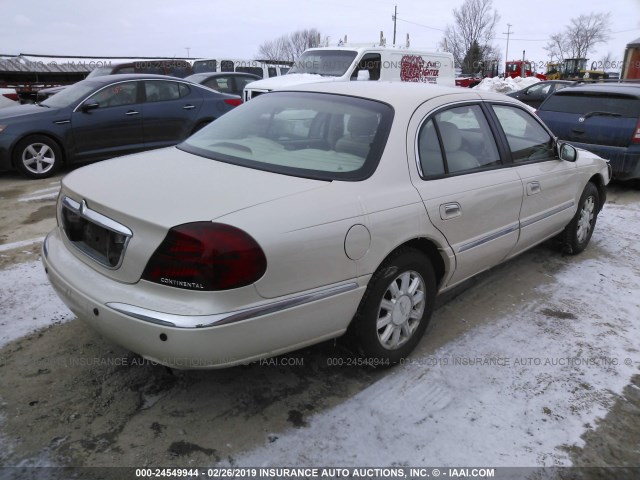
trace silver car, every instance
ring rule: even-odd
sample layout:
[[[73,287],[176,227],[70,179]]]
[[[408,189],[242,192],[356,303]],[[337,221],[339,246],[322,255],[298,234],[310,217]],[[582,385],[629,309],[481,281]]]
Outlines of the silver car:
[[[521,103],[506,96],[431,85],[378,82],[336,82],[302,86],[263,95],[225,115],[178,146],[111,160],[77,170],[64,177],[57,208],[58,225],[43,242],[43,261],[51,283],[70,309],[111,341],[156,362],[176,368],[218,368],[247,363],[343,335],[350,330],[365,362],[379,366],[393,365],[412,351],[428,326],[436,295],[556,235],[566,250],[577,254],[587,246],[605,199],[610,170],[607,162],[588,152],[557,142],[544,124]]]

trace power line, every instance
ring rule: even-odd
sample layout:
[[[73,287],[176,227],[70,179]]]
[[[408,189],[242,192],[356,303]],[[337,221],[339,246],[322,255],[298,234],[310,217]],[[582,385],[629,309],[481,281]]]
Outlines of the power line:
[[[443,32],[445,32],[445,30],[428,26],[426,25],[411,21],[407,20],[401,18],[396,16],[397,20],[419,26],[429,29],[438,31]]]

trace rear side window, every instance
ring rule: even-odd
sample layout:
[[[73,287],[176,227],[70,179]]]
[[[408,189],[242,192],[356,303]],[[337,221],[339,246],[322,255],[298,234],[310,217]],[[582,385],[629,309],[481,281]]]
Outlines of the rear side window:
[[[541,106],[541,110],[570,113],[582,115],[594,112],[612,113],[625,118],[637,118],[640,114],[640,100],[632,96],[611,94],[599,94],[595,92],[577,93],[575,92],[563,94],[553,95]]]
[[[188,89],[185,93],[185,86],[176,82],[160,81],[144,81],[147,102],[152,102],[174,100],[181,98],[185,94],[188,93]]]
[[[423,124],[418,137],[418,149],[419,165],[423,176],[430,176],[469,171],[500,165],[500,158],[493,135],[482,110],[479,105],[464,105],[439,112]]]
[[[241,66],[236,68],[236,72],[248,73],[260,76],[261,78],[263,75],[263,69],[260,67]]]

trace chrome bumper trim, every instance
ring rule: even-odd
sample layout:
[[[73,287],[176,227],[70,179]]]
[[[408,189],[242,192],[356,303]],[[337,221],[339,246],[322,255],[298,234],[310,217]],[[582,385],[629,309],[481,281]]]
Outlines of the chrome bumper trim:
[[[184,315],[164,313],[151,310],[127,304],[115,302],[108,302],[106,306],[122,314],[147,322],[174,328],[204,328],[224,325],[263,316],[331,297],[357,289],[359,284],[352,282],[299,296],[241,310],[224,313],[208,315]]]

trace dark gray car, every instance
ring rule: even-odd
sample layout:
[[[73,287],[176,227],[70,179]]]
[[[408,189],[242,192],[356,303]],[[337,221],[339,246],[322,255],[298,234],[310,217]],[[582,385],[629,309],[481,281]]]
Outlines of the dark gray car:
[[[240,97],[217,92],[203,86],[174,77],[155,75],[130,74],[126,75],[112,75],[87,79],[68,87],[39,104],[11,107],[0,110],[0,172],[15,168],[29,178],[44,178],[50,176],[64,163],[75,163],[99,160],[134,152],[175,145],[241,103]]]
[[[519,91],[508,93],[507,95],[513,98],[515,98],[530,106],[535,108],[539,107],[544,100],[551,94],[575,83],[576,82],[561,80],[552,80],[548,81],[542,81],[529,86]]]
[[[241,96],[244,88],[247,84],[262,79],[262,77],[251,73],[233,72],[211,72],[207,73],[197,73],[185,78],[187,80],[204,85],[222,93],[234,94]]]

